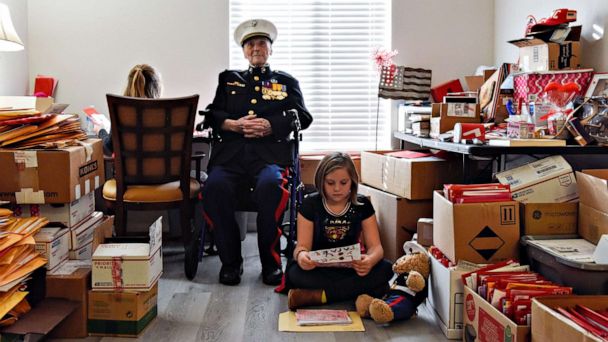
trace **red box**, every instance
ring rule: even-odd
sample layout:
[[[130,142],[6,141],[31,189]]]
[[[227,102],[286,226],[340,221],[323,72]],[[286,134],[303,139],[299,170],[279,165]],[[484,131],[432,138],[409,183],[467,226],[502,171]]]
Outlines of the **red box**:
[[[433,99],[435,103],[442,103],[444,97],[449,93],[458,93],[463,92],[463,89],[459,79],[455,79],[431,88],[431,94]]]
[[[522,102],[536,102],[538,96],[540,96],[545,86],[551,82],[557,82],[563,84],[570,82],[574,82],[580,86],[580,91],[576,94],[584,96],[592,78],[593,73],[593,69],[580,69],[578,70],[550,71],[542,72],[536,72],[518,73],[514,75],[514,98],[517,103]]]

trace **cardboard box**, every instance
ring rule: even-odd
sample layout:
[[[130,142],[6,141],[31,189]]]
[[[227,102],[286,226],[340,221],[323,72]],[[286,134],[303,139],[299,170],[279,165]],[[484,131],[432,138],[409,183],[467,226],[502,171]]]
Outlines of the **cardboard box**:
[[[575,174],[579,183],[579,194],[580,198],[579,209],[579,235],[592,243],[597,244],[602,234],[608,234],[608,169],[597,169],[593,170],[584,170]]]
[[[131,292],[89,291],[88,322],[88,330],[90,335],[97,336],[115,336],[136,337],[157,315],[158,286],[155,282],[149,291],[139,292]]]
[[[381,240],[384,251],[384,257],[393,261],[404,254],[403,247],[404,242],[411,240],[412,236],[416,232],[418,219],[422,217],[428,217],[432,215],[432,200],[421,200],[413,201],[361,184],[359,186],[359,193],[370,198],[370,200],[375,210]]]
[[[525,38],[511,41],[508,42],[519,47],[519,70],[527,72],[536,71],[543,71],[567,69],[576,69],[580,68],[581,53],[580,42],[576,41],[565,42],[561,44],[550,42],[546,42],[541,39],[536,38],[532,39]]]
[[[98,139],[91,139],[81,142],[88,146],[72,146],[55,150],[14,150],[0,149],[0,177],[0,199],[20,204],[71,203],[96,189],[104,183],[102,142]]]
[[[483,203],[454,204],[444,197],[443,192],[436,191],[433,200],[433,242],[455,265],[460,259],[475,263],[490,263],[518,257],[518,250],[520,233],[519,218],[519,204],[514,201]]]
[[[528,341],[530,337],[530,326],[524,326],[518,325],[500,312],[488,302],[468,287],[464,285],[464,332],[463,341],[495,342],[520,341]]]
[[[44,227],[34,237],[36,243],[35,248],[42,256],[48,260],[46,268],[50,270],[53,269],[67,259],[68,257],[70,237],[69,233],[69,229],[56,227]]]
[[[561,203],[575,200],[579,197],[577,187],[577,182],[571,167],[563,157],[558,155],[545,158],[522,166],[517,168],[498,173],[496,177],[500,183],[510,185],[514,201],[525,203]]]
[[[462,123],[478,123],[481,121],[480,116],[480,108],[479,104],[441,103],[432,103],[430,137],[437,138],[442,133],[446,132],[453,129],[455,124],[459,122]]]
[[[48,275],[46,278],[46,298],[62,298],[78,303],[77,309],[73,312],[50,333],[49,337],[56,338],[83,338],[87,336],[87,310],[88,304],[87,297],[91,276],[91,270],[88,268],[80,268],[70,275]]]
[[[107,290],[111,289],[140,290],[138,291],[148,290],[156,283],[162,272],[162,252],[161,248],[162,240],[162,217],[160,217],[150,226],[149,233],[149,243],[120,243],[102,244],[98,246],[93,255],[92,260],[92,286],[93,290]]]
[[[99,212],[95,212],[92,214],[78,225],[70,229],[70,250],[74,250],[78,249],[87,244],[91,243],[95,234],[96,227],[100,225],[102,221],[103,217],[103,213]]]
[[[471,91],[477,91],[480,89],[484,82],[484,76],[465,76],[465,81],[470,92]]]
[[[74,202],[65,204],[12,204],[10,207],[16,217],[28,217],[37,216],[46,217],[50,223],[59,224],[65,227],[73,227],[79,223],[92,213],[95,211],[95,193],[92,191]]]
[[[429,247],[433,245],[433,218],[420,218],[417,223],[417,241],[421,246]]]
[[[0,107],[25,108],[32,108],[37,110],[41,112],[44,112],[52,106],[55,100],[51,97],[22,96],[0,96]]]
[[[537,72],[515,73],[513,77],[514,87],[514,97],[517,102],[542,102],[538,99],[547,84],[554,82],[561,84],[573,82],[579,85],[580,89],[576,95],[584,96],[587,89],[592,79],[593,73],[593,69],[580,69],[578,70],[550,71],[542,72]]]
[[[105,243],[105,240],[113,236],[113,230],[114,216],[104,216],[101,223],[95,228],[92,245],[92,251],[94,252],[99,244]]]
[[[88,243],[75,250],[70,250],[69,253],[69,259],[72,260],[90,260],[92,259],[93,249],[93,245],[92,241]]]
[[[578,212],[578,203],[521,203],[520,210],[521,208],[522,235],[548,235],[577,234]]]
[[[532,341],[544,341],[561,342],[582,341],[586,342],[593,341],[603,341],[581,327],[555,310],[558,307],[568,308],[573,307],[578,304],[588,307],[593,310],[606,310],[608,307],[608,296],[604,295],[600,296],[590,296],[563,295],[559,296],[553,296],[537,297],[532,300],[532,335]]]
[[[464,323],[463,317],[464,307],[464,287],[461,279],[461,275],[473,270],[462,266],[446,267],[441,264],[438,260],[431,256],[431,275],[428,281],[428,287],[429,291],[428,296],[428,301],[432,310],[436,322],[448,339],[462,339]]]
[[[455,180],[460,174],[458,169],[445,160],[437,157],[429,157],[410,159],[386,155],[388,153],[397,151],[363,151],[361,154],[361,179],[363,183],[393,194],[412,200],[425,199],[431,199],[434,190],[439,189],[445,184]]]
[[[316,153],[314,154],[300,154],[299,158],[300,160],[300,175],[302,183],[310,186],[314,186],[314,178],[317,167],[321,160],[327,153]],[[357,171],[360,176],[361,174],[361,159],[358,153],[349,153]]]

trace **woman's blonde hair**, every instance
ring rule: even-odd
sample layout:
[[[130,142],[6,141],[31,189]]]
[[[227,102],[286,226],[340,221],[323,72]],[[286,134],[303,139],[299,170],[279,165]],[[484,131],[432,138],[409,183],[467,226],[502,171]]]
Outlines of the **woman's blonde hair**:
[[[324,200],[325,199],[324,186],[325,179],[328,174],[338,169],[342,168],[346,170],[351,180],[350,197],[351,203],[358,205],[362,203],[357,202],[357,197],[359,177],[354,164],[351,158],[347,153],[339,152],[332,152],[324,157],[319,164],[315,173],[315,187]]]
[[[129,73],[127,86],[124,93],[124,96],[145,98],[160,98],[162,88],[160,79],[160,75],[156,72],[154,68],[146,64],[139,64],[134,66]]]

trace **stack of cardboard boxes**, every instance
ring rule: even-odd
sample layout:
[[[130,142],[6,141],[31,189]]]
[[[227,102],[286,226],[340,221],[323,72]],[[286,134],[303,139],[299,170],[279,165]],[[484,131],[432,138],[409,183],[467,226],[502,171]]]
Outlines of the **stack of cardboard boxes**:
[[[145,239],[140,242],[131,240],[129,242],[100,244],[94,253],[92,260],[92,289],[89,293],[88,322],[88,330],[90,335],[107,336],[138,336],[143,330],[157,315],[158,280],[162,272],[162,218],[158,218],[149,228],[149,238]]]

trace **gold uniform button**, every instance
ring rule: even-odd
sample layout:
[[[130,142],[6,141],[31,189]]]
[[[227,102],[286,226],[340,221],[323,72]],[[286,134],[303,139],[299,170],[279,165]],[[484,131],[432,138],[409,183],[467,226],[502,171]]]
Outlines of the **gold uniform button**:
[[[257,100],[255,99],[251,99],[251,103],[254,104],[258,103],[257,102]]]
[[[254,80],[257,81],[259,81],[260,77],[259,79],[259,76],[254,76]]]
[[[254,89],[256,90],[254,91],[259,91],[260,89],[259,85],[258,87],[257,85]]]
[[[254,110],[249,110],[248,113],[248,115],[254,115],[255,114]]]

